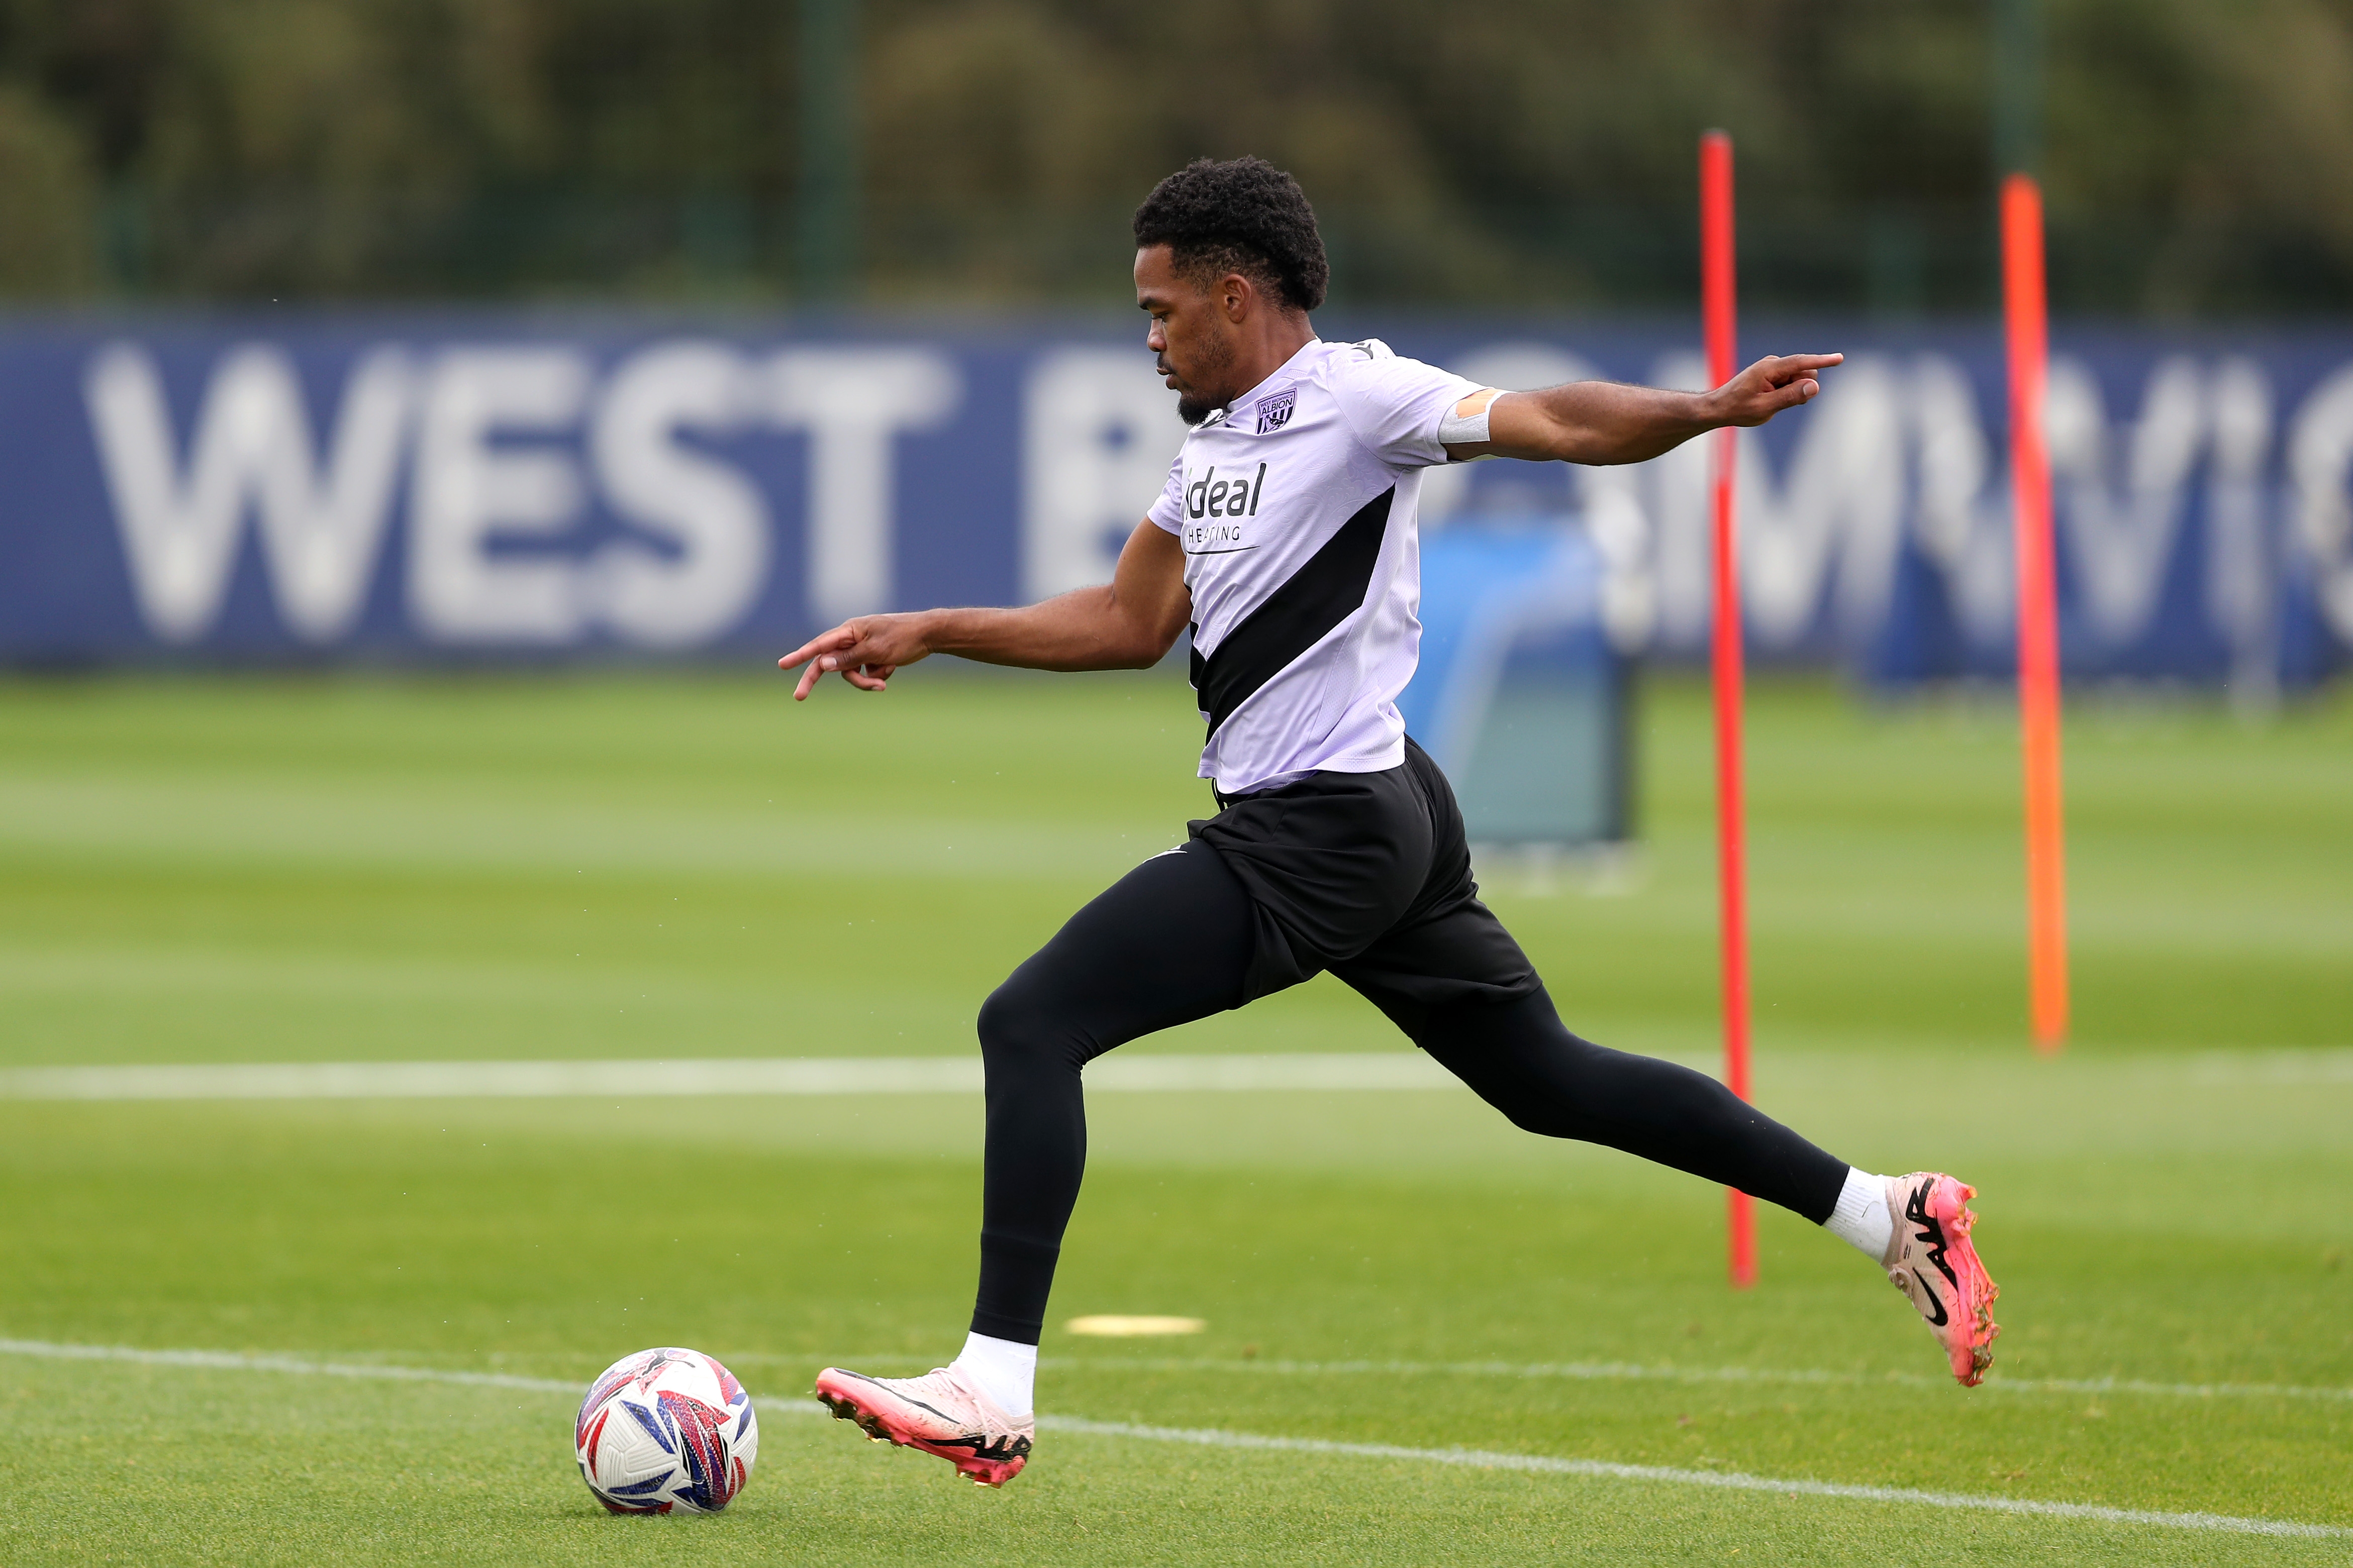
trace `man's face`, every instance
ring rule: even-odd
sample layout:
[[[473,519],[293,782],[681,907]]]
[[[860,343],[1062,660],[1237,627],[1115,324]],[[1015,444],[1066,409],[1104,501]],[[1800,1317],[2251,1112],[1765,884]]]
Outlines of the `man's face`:
[[[1166,385],[1178,394],[1178,413],[1187,425],[1197,425],[1227,404],[1242,389],[1230,385],[1240,322],[1222,279],[1205,288],[1177,274],[1170,247],[1164,245],[1140,248],[1134,265],[1138,305],[1152,317],[1146,341]]]

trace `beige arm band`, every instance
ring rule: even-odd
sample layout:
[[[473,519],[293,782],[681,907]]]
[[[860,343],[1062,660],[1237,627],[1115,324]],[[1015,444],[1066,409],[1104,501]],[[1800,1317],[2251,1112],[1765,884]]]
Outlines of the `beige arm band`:
[[[1490,441],[1490,412],[1493,403],[1501,395],[1497,388],[1482,390],[1463,398],[1442,418],[1439,428],[1438,438],[1440,446],[1483,445]]]

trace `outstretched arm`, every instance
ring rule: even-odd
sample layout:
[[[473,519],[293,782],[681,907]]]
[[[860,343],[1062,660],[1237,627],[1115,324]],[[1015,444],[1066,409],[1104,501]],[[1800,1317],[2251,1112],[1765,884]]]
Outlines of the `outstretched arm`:
[[[949,653],[984,663],[1065,671],[1146,668],[1164,656],[1190,618],[1190,595],[1184,579],[1184,555],[1176,537],[1148,521],[1139,524],[1124,548],[1111,584],[1077,590],[1023,608],[958,608],[854,617],[778,660],[786,670],[806,665],[793,695],[804,700],[825,673],[836,672],[861,689],[881,691],[894,670],[934,653]]]
[[[1696,435],[1726,426],[1755,426],[1819,394],[1820,373],[1842,362],[1842,354],[1767,356],[1710,393],[1682,393],[1598,381],[1577,382],[1531,392],[1481,393],[1457,405],[1457,415],[1473,417],[1486,399],[1490,437],[1485,443],[1446,446],[1450,458],[1458,460],[1484,456],[1605,465],[1638,462],[1656,457]]]

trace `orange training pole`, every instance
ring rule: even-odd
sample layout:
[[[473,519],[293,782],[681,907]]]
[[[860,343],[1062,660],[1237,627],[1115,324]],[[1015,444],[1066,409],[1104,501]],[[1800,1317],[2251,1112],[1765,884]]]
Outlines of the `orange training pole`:
[[[2061,752],[2061,685],[2051,479],[2043,421],[2047,351],[2043,226],[2039,186],[2030,175],[2012,173],[2003,185],[2001,209],[2017,568],[2018,686],[2021,728],[2030,952],[2031,1019],[2036,1049],[2055,1054],[2064,1044],[2069,1019]]]
[[[1726,1085],[1744,1100],[1750,1096],[1749,1000],[1745,888],[1745,806],[1742,753],[1743,656],[1735,500],[1736,434],[1728,426],[1714,436],[1712,655],[1716,745],[1723,1004]],[[1727,133],[1711,131],[1700,139],[1703,314],[1710,384],[1720,386],[1736,374],[1736,286],[1732,144]],[[1747,1193],[1727,1190],[1729,1264],[1732,1284],[1744,1289],[1757,1281],[1754,1204]]]

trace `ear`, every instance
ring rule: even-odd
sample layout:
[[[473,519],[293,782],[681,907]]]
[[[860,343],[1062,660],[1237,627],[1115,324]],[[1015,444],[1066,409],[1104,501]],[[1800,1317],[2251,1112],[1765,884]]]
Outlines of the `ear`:
[[[1230,323],[1239,325],[1250,314],[1256,301],[1256,289],[1249,279],[1237,272],[1228,274],[1219,280],[1216,288],[1222,311]]]

